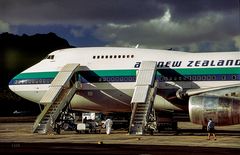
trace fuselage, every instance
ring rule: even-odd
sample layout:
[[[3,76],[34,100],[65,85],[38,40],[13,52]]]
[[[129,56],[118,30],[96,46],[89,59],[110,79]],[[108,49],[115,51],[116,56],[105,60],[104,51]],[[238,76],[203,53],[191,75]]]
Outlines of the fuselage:
[[[157,95],[154,102],[154,106],[156,110],[186,110],[187,106],[187,102],[180,100],[176,98],[176,93],[179,89],[184,90],[224,86],[231,85],[240,83],[240,56],[239,52],[198,53],[191,53],[175,51],[146,49],[128,48],[94,47],[92,48],[78,48],[64,49],[52,52],[44,59],[40,62],[17,75],[9,82],[9,88],[20,96],[37,103],[39,103],[44,94],[49,88],[51,82],[64,65],[71,63],[76,63],[80,64],[81,68],[77,74],[77,78],[82,84],[82,88],[76,93],[71,101],[71,107],[76,110],[112,112],[123,111],[131,111],[131,99],[133,94],[137,73],[142,61],[157,61],[157,70],[156,79],[159,81]]]

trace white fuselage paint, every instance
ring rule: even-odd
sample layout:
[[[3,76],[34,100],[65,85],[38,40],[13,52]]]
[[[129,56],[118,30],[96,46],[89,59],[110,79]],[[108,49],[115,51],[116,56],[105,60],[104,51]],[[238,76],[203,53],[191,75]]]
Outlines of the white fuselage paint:
[[[184,110],[167,99],[173,95],[172,92],[176,92],[177,89],[193,89],[215,87],[236,84],[240,83],[239,77],[240,69],[240,56],[239,52],[204,53],[190,53],[174,51],[145,49],[125,48],[99,48],[79,48],[65,49],[52,52],[48,55],[54,55],[54,59],[45,59],[19,74],[30,73],[39,73],[56,72],[60,71],[63,66],[70,63],[79,63],[82,71],[101,71],[106,72],[126,70],[139,70],[139,64],[143,61],[156,61],[159,69],[163,71],[172,70],[180,73],[179,77],[174,74],[166,72],[165,76],[170,75],[166,79],[162,76],[163,81],[160,80],[158,87],[159,91],[155,99],[154,106],[156,110],[164,109]],[[95,111],[102,111],[106,112],[115,111],[130,111],[131,109],[130,101],[133,94],[135,83],[134,81],[122,82],[108,80],[105,76],[98,82],[88,82],[82,83],[82,89],[75,94],[71,102],[72,108],[76,110]],[[12,84],[10,81],[9,88],[17,94],[25,98],[34,102],[39,103],[44,94],[49,88],[50,84],[28,84],[15,84],[13,80]],[[191,80],[185,80],[180,77],[183,73],[185,77],[191,75]],[[229,70],[224,77],[220,77],[225,69]],[[212,69],[215,77],[208,76]],[[232,75],[230,70],[234,70]],[[216,70],[221,67],[221,70]],[[14,78],[17,79],[18,75]],[[206,71],[206,73],[201,73]]]

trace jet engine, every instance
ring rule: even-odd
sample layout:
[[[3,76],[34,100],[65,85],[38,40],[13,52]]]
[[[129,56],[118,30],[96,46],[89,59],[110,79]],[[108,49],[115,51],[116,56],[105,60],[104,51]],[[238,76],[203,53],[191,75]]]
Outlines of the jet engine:
[[[223,97],[217,96],[203,95],[199,95],[197,96],[191,96],[189,100],[189,114],[191,122],[198,124],[202,124],[202,125],[206,126],[209,119],[212,118],[215,123],[215,125],[221,126],[239,124],[240,122],[240,98],[232,97]]]

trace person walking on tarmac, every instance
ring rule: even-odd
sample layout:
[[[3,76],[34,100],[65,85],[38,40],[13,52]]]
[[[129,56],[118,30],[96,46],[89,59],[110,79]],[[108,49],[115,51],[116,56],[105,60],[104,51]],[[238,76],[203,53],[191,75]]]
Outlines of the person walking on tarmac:
[[[208,139],[209,141],[212,134],[213,137],[215,141],[216,139],[215,130],[214,126],[215,128],[215,125],[211,118],[210,118],[208,122],[207,128],[208,134]]]
[[[83,123],[87,123],[87,117],[84,117],[83,122]]]
[[[104,126],[106,127],[106,134],[110,135],[109,134],[111,133],[111,129],[113,124],[113,121],[109,118],[104,122]]]

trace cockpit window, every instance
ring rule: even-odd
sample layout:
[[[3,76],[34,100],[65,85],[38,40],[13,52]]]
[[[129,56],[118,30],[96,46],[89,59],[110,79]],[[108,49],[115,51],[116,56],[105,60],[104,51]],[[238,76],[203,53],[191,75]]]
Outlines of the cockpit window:
[[[49,55],[45,58],[48,59],[54,59],[54,55]]]

